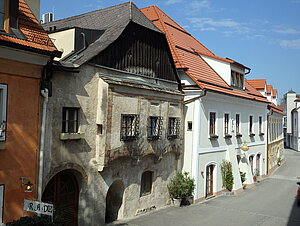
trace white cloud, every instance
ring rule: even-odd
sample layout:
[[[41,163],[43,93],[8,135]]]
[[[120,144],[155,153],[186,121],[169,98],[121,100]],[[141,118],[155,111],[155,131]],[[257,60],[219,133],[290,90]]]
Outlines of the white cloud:
[[[241,34],[245,34],[250,32],[250,28],[248,28],[245,24],[237,22],[231,19],[226,19],[216,20],[212,18],[187,18],[191,23],[193,26],[202,30],[210,30],[210,31],[214,30],[218,30],[227,35],[236,34],[236,33]]]
[[[190,9],[197,10],[204,8],[210,8],[210,2],[206,0],[202,0],[204,1],[192,1],[189,6],[192,8]]]
[[[280,45],[282,48],[289,49],[300,49],[300,39],[297,39],[293,40],[282,40],[280,41]]]
[[[170,4],[174,4],[182,2],[182,0],[167,0],[165,3],[165,4],[170,5]]]
[[[291,28],[280,28],[282,29],[278,28],[280,29],[273,29],[272,31],[277,33],[284,34],[299,34],[300,32],[295,29]]]

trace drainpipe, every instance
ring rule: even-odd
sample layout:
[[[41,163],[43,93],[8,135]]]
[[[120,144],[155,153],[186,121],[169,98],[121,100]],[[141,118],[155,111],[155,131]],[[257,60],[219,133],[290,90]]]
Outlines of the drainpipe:
[[[43,97],[43,101],[42,118],[41,133],[40,142],[39,161],[39,169],[38,188],[38,201],[41,201],[42,195],[42,189],[43,171],[44,152],[45,140],[45,136],[46,118],[47,109],[48,99],[48,89],[46,88],[43,90],[41,90],[41,94]]]
[[[269,172],[268,167],[269,169],[269,160],[268,162],[269,158],[268,157],[269,153],[268,148],[269,150],[269,142],[270,136],[269,138],[269,133],[270,129],[269,131],[270,121],[270,117],[273,113],[274,112],[270,109],[268,113],[267,114],[267,130],[266,134],[267,132],[266,137],[267,142],[266,145],[266,158],[265,158],[267,162],[266,174],[267,176]]]

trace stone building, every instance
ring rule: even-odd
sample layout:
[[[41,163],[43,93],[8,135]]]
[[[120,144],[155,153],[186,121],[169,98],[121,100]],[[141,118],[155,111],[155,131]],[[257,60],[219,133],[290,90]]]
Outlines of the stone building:
[[[47,115],[48,121],[46,132],[47,140],[44,161],[43,201],[55,203],[56,216],[73,225],[102,225],[113,220],[128,217],[167,205],[169,201],[167,186],[170,179],[176,172],[181,170],[182,145],[183,139],[183,96],[180,90],[180,83],[165,36],[162,32],[153,25],[139,10],[135,5],[129,2],[119,5],[48,23],[43,25],[56,46],[63,52],[63,57],[58,60],[53,67],[53,75],[47,79],[52,85],[52,97],[49,101]]]

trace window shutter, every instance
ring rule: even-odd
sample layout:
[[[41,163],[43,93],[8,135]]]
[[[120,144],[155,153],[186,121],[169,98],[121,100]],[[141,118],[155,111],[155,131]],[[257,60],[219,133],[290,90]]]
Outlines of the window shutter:
[[[19,8],[18,10],[19,6],[19,0],[10,0],[9,3],[9,17],[10,17],[9,19],[10,27],[14,28],[18,28],[18,16]]]

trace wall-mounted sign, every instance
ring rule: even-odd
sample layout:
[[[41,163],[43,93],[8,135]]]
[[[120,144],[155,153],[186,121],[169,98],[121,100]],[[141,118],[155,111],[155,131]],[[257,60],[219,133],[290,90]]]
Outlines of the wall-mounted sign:
[[[53,216],[53,212],[54,208],[53,209],[53,204],[50,204],[37,201],[27,200],[25,198],[24,203],[24,210],[30,212],[52,216]]]

